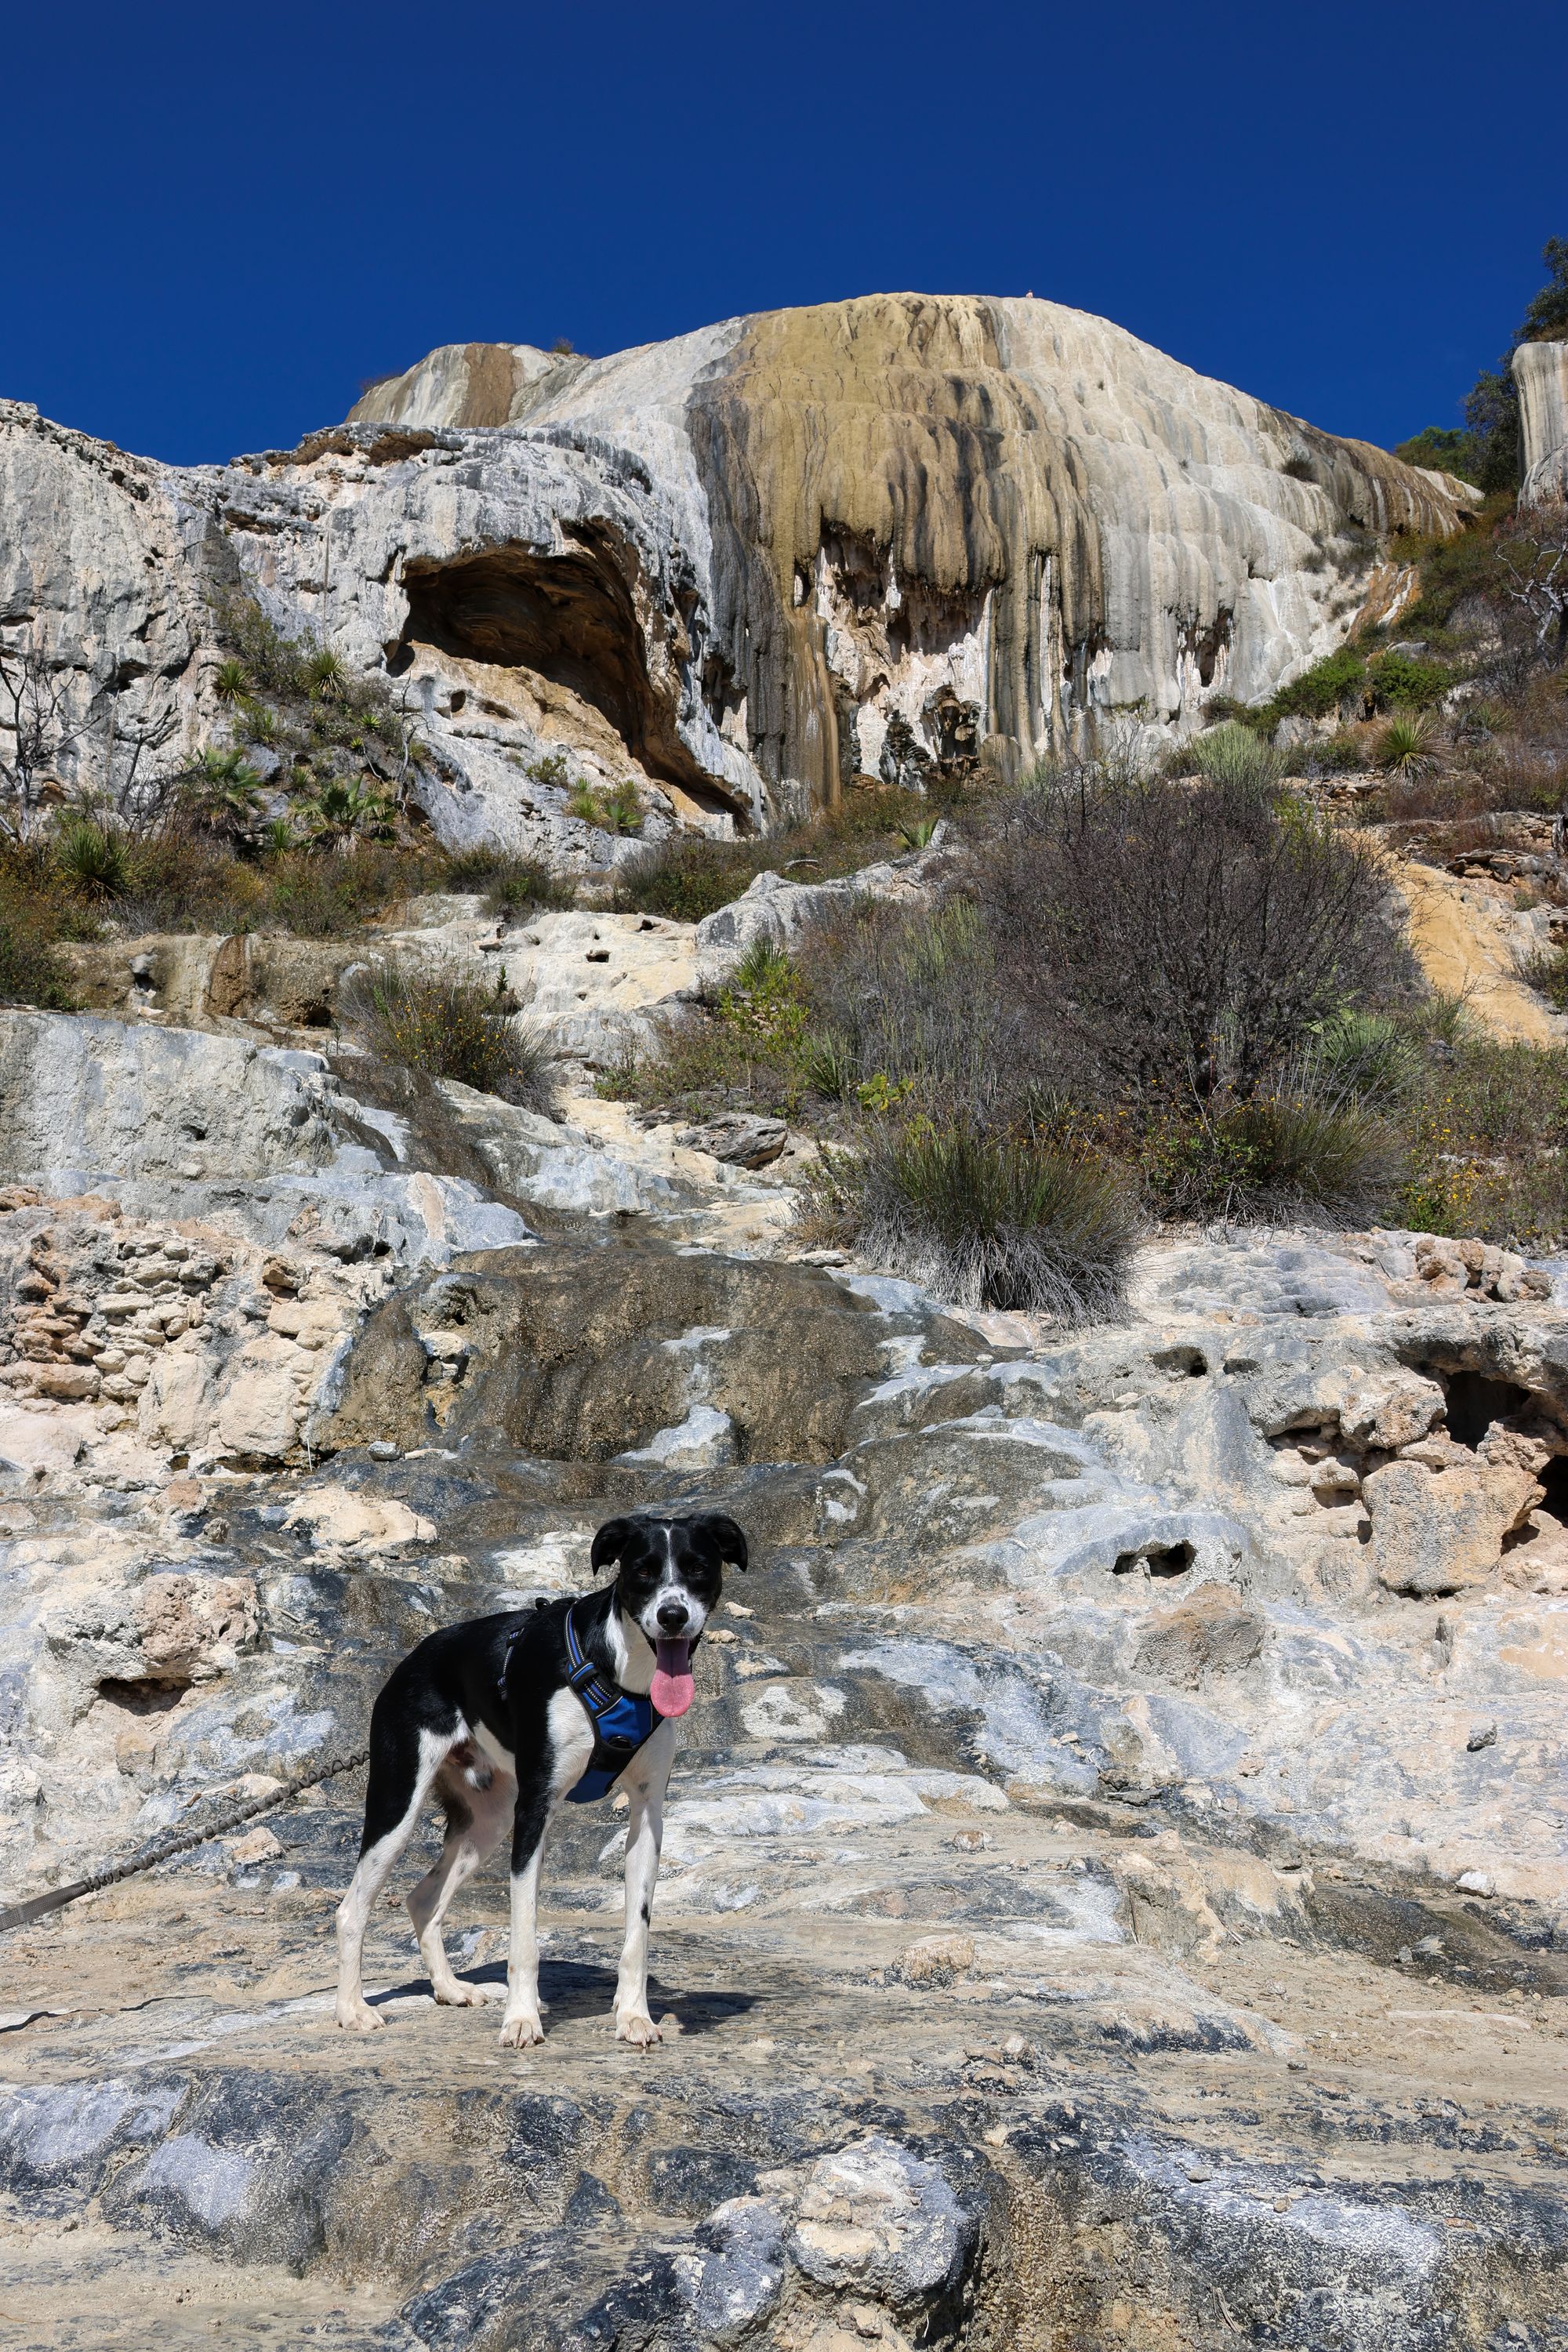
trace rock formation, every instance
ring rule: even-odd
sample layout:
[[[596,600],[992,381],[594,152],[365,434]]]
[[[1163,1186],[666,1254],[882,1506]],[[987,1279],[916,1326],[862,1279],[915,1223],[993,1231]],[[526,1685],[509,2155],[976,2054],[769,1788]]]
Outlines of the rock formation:
[[[1520,399],[1525,474],[1521,494],[1521,507],[1545,504],[1568,499],[1568,341],[1523,342],[1514,352],[1511,367]]]
[[[0,1014],[0,1873],[7,1898],[284,1785],[358,1742],[388,1664],[433,1625],[584,1585],[590,1530],[616,1509],[705,1496],[740,1516],[754,1546],[707,1640],[669,1806],[654,1932],[656,2052],[617,2050],[606,2026],[621,1816],[573,1807],[545,1866],[546,2043],[502,2063],[484,2011],[434,2010],[399,1911],[377,1916],[368,1980],[394,2022],[374,2056],[331,2027],[327,1928],[357,1840],[356,1781],[335,1781],[6,1943],[0,2108],[6,2322],[17,2344],[210,2341],[213,2323],[363,2347],[619,2344],[721,2352],[1098,2342],[1128,2352],[1234,2340],[1436,2352],[1550,2343],[1564,2301],[1560,2015],[1568,1885],[1561,1706],[1568,1610],[1568,1329],[1552,1268],[1433,1235],[1188,1234],[1143,1251],[1127,1324],[1089,1331],[942,1310],[915,1289],[791,1240],[789,1155],[745,1168],[731,1134],[647,1129],[580,1091],[559,1126],[455,1087],[402,1091],[296,1020],[335,979],[258,952],[236,993],[216,942],[140,941],[79,950],[119,1015]],[[576,1066],[590,1065],[624,954],[637,1020],[759,936],[795,937],[801,909],[776,878],[727,930],[544,917],[514,940],[466,901],[427,901],[401,951],[509,975],[552,1003],[596,974]],[[505,1877],[482,1872],[450,1922],[458,1966],[483,1990],[504,1970]],[[917,858],[871,887],[918,886]]]
[[[164,468],[47,423],[20,403],[0,406],[0,603],[8,629],[41,649],[68,690],[57,781],[66,788],[125,782],[133,766],[226,731],[212,677],[222,653],[213,606],[243,589],[283,631],[389,681],[428,748],[420,792],[443,840],[502,842],[579,864],[626,852],[566,803],[571,784],[636,784],[649,837],[674,825],[757,826],[837,799],[860,779],[920,784],[1020,761],[1127,723],[1189,732],[1210,695],[1258,699],[1341,642],[1365,600],[1391,531],[1454,530],[1471,493],[1196,375],[1106,322],[1046,302],[894,295],[744,319],[595,362],[510,346],[452,346],[365,395],[345,425],[225,467]]]

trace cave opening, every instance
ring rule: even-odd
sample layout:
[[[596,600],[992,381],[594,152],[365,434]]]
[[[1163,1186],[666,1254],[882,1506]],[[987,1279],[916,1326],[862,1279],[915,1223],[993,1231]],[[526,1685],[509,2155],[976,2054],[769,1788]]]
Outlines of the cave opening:
[[[1195,1559],[1195,1547],[1189,1541],[1183,1540],[1170,1545],[1152,1545],[1142,1550],[1118,1555],[1113,1566],[1113,1574],[1123,1575],[1142,1570],[1152,1579],[1168,1579],[1184,1574],[1191,1569]]]
[[[647,774],[680,789],[708,809],[744,818],[742,804],[703,770],[679,738],[673,711],[653,688],[630,589],[605,535],[580,525],[574,545],[559,555],[510,544],[443,562],[413,560],[403,576],[409,606],[401,641],[387,664],[394,676],[407,671],[418,644],[488,667],[525,669],[571,692],[601,714]]]
[[[1507,1380],[1470,1370],[1436,1374],[1446,1392],[1447,1429],[1454,1441],[1473,1450],[1478,1447],[1493,1423],[1530,1412],[1534,1402],[1527,1390]]]

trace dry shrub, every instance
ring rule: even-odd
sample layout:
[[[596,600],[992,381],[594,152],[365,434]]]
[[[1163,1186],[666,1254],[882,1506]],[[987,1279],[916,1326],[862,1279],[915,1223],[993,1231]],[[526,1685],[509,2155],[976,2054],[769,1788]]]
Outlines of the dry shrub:
[[[1020,798],[1005,829],[977,861],[975,880],[1006,996],[1019,1007],[1061,1085],[1090,1083],[1100,1100],[1173,1104],[1248,1098],[1285,1062],[1313,1026],[1344,1007],[1414,985],[1414,967],[1384,880],[1369,849],[1274,791],[1235,783],[1161,782],[1100,782]]]
[[[1087,1153],[1018,1144],[959,1127],[938,1131],[919,1121],[907,1130],[884,1129],[858,1151],[826,1154],[806,1212],[811,1229],[840,1235],[873,1262],[961,1306],[1046,1314],[1073,1324],[1106,1319],[1122,1311],[1126,1273],[1143,1223],[1134,1194],[1114,1167]]]
[[[425,971],[386,960],[359,967],[345,976],[340,997],[342,1018],[349,1032],[376,1058],[459,1083],[544,1116],[555,1116],[556,1088],[553,1066],[544,1040],[515,1018],[516,1005],[499,984],[494,990],[445,971]]]

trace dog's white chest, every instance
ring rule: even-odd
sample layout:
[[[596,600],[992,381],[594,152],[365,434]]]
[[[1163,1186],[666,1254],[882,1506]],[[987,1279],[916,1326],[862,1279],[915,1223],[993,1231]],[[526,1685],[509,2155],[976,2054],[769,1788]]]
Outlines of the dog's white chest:
[[[585,1772],[594,1750],[594,1732],[585,1709],[574,1692],[566,1687],[552,1694],[546,1715],[551,1753],[551,1794],[554,1800],[565,1794]]]

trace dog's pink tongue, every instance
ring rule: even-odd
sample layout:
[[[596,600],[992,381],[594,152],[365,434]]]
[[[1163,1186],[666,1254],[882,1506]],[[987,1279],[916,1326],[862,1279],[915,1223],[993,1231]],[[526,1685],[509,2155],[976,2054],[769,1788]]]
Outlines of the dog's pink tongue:
[[[678,1717],[684,1714],[693,1703],[695,1693],[694,1678],[690,1670],[689,1640],[659,1639],[656,1644],[656,1665],[649,1690],[654,1706],[662,1717]]]

